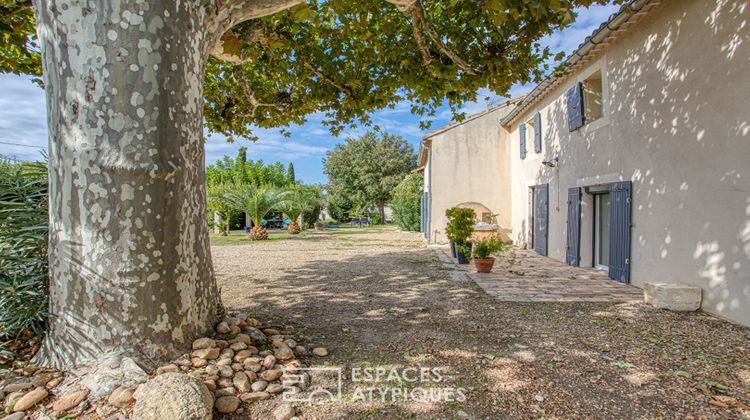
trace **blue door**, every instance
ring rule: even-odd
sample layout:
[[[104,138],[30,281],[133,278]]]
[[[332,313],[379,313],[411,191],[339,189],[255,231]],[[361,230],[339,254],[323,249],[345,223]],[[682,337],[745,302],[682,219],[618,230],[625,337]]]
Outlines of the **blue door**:
[[[568,189],[568,207],[567,236],[566,259],[566,263],[572,266],[580,266],[580,239],[581,201],[581,187],[576,187]]]
[[[609,277],[624,283],[629,283],[630,275],[631,215],[631,198],[632,182],[630,181],[611,183],[610,188],[610,236],[608,270]]]
[[[534,217],[533,224],[533,236],[532,238],[534,250],[541,255],[547,256],[548,252],[547,246],[548,228],[548,184],[542,184],[534,187],[533,212]]]

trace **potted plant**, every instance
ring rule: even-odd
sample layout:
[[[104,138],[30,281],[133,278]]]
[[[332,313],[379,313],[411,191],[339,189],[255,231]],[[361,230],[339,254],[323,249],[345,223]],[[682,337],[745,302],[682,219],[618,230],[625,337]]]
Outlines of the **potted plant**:
[[[450,249],[452,258],[457,258],[456,245],[456,238],[454,237],[455,233],[454,234],[455,229],[453,225],[453,208],[446,210],[446,217],[448,218],[448,222],[445,229],[446,234],[449,240]]]
[[[474,242],[472,254],[474,263],[479,273],[490,273],[494,264],[495,260],[491,255],[500,251],[503,250],[506,245],[495,237],[489,237]]]
[[[324,231],[325,229],[325,224],[321,222],[315,222],[314,225],[314,229],[317,231]]]
[[[474,227],[476,216],[474,209],[453,207],[447,210],[446,215],[449,221],[446,227],[446,233],[450,241],[453,242],[456,253],[455,257],[458,259],[458,264],[468,264],[471,254],[471,248],[472,244],[468,240],[474,232]]]

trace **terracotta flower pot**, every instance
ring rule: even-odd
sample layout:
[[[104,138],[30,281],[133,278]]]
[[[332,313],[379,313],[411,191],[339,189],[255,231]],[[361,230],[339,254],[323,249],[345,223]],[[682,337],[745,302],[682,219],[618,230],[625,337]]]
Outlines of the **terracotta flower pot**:
[[[496,259],[492,257],[488,257],[483,259],[475,258],[474,263],[479,273],[490,273],[493,267],[495,260]]]

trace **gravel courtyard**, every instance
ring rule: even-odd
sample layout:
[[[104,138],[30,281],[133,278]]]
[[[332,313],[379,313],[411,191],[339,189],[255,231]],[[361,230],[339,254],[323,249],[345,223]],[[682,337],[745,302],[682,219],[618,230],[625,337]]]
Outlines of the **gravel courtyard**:
[[[546,417],[687,418],[740,418],[750,416],[750,342],[748,330],[701,313],[680,314],[654,310],[642,304],[589,303],[521,303],[496,301],[473,283],[452,281],[446,268],[439,262],[434,251],[424,247],[415,234],[375,229],[364,232],[342,229],[336,233],[308,234],[297,238],[211,247],[215,269],[226,310],[245,310],[260,319],[298,327],[308,342],[329,348],[329,357],[309,359],[310,364],[343,367],[344,396],[340,401],[316,405],[298,404],[299,416],[306,418],[531,418]],[[453,397],[424,402],[414,398],[398,398],[393,403],[390,394],[363,399],[357,391],[374,385],[350,380],[352,368],[439,368],[445,377],[428,385],[383,381],[375,386],[390,388],[415,387],[465,389],[465,402]],[[269,400],[250,405],[243,415],[255,418],[266,418],[279,401]]]

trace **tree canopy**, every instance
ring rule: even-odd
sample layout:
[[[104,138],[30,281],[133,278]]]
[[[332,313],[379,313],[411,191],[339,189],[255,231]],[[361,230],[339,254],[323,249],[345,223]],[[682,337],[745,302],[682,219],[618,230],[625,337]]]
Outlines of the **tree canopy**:
[[[348,138],[345,143],[337,144],[333,151],[328,152],[324,161],[324,170],[329,180],[329,188],[336,194],[341,194],[357,208],[365,208],[373,205],[378,207],[383,217],[383,207],[390,200],[392,191],[415,166],[416,156],[413,148],[403,137],[387,133],[377,134],[373,132],[369,132],[358,138]]]
[[[234,185],[240,184],[245,185],[259,186],[269,184],[278,187],[284,187],[292,184],[289,169],[284,167],[281,162],[276,162],[272,164],[267,164],[260,160],[255,161],[247,159],[247,148],[241,147],[234,159],[226,155],[220,160],[208,165],[206,169],[206,181],[208,186],[229,184]],[[291,169],[293,176],[293,165]]]
[[[401,101],[410,101],[413,113],[424,116],[423,128],[427,128],[437,108],[446,102],[456,114],[463,102],[476,100],[479,88],[488,88],[499,95],[507,95],[513,83],[537,82],[547,71],[553,52],[538,43],[541,38],[572,23],[575,17],[574,7],[609,3],[609,0],[552,0],[524,1],[494,0],[443,0],[426,2],[422,0],[310,0],[285,11],[239,24],[226,33],[212,55],[222,58],[210,60],[207,69],[205,91],[205,123],[210,132],[253,138],[252,127],[277,127],[304,122],[307,115],[318,112],[324,116],[323,122],[335,135],[348,126],[373,123],[367,113],[392,106]],[[0,0],[0,71],[39,75],[40,69],[30,0]]]
[[[0,0],[0,73],[27,74],[37,76],[41,76],[41,57],[36,42],[34,12],[31,6],[31,0]]]

